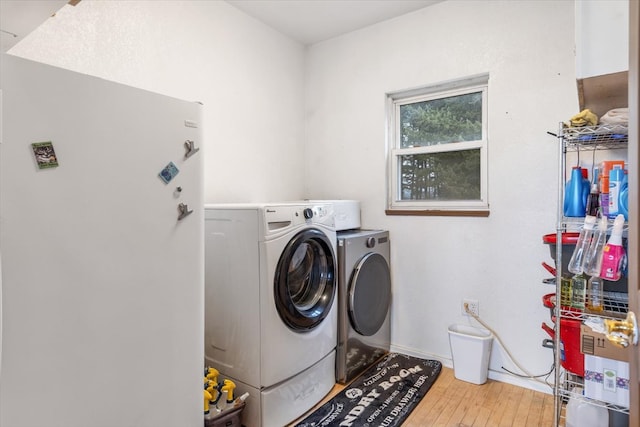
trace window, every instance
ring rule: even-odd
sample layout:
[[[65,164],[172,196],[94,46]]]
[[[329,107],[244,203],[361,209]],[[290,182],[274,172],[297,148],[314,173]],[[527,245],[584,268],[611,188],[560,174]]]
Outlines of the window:
[[[487,183],[487,97],[488,75],[483,75],[422,88],[387,94],[387,121],[389,154],[388,183],[388,214],[488,216]]]

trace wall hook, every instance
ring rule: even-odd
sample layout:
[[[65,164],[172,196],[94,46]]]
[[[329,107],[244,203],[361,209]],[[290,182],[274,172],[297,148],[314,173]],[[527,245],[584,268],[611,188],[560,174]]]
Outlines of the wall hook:
[[[184,144],[186,151],[185,155],[185,159],[189,158],[190,157],[199,151],[199,148],[195,147],[195,142],[191,140],[187,140]]]
[[[180,213],[178,217],[179,221],[183,219],[189,215],[193,213],[193,210],[189,210],[188,205],[183,203],[178,204],[178,209]]]

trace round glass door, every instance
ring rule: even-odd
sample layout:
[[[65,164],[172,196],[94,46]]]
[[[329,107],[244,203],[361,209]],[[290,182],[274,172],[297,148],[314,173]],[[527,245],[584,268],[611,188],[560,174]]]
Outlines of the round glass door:
[[[349,300],[348,304],[349,314],[353,329],[363,336],[370,336],[376,333],[382,326],[387,316],[391,301],[391,285],[390,272],[387,261],[382,255],[375,253],[369,253],[362,258],[354,270],[349,286]]]
[[[286,246],[279,260],[274,280],[275,302],[278,313],[287,326],[294,330],[299,331],[311,330],[321,323],[330,311],[336,291],[334,254],[332,244],[323,232],[316,229],[307,229],[297,234]]]

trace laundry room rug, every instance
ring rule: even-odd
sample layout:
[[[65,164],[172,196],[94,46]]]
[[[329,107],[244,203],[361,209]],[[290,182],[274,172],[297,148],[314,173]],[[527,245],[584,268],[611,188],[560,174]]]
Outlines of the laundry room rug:
[[[296,427],[345,426],[363,427],[376,426],[394,427],[400,425],[418,404],[436,380],[442,368],[440,361],[422,359],[396,353],[390,353],[379,362],[367,370],[338,394],[296,425]]]

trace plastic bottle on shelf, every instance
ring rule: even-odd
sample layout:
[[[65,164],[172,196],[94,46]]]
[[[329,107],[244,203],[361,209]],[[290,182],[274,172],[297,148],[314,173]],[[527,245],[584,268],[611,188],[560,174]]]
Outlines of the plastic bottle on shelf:
[[[600,402],[594,401],[584,397],[582,387],[574,387],[571,391],[571,396],[566,407],[566,427],[609,427],[609,412]]]
[[[563,309],[571,306],[572,298],[572,279],[566,276],[564,274],[561,278],[561,297],[560,302]]]
[[[583,271],[590,276],[598,276],[601,269],[602,253],[607,240],[608,221],[606,217],[601,217],[598,223],[598,227],[594,230],[590,244],[586,252],[583,256]]]
[[[581,311],[585,309],[586,296],[587,280],[587,276],[582,273],[573,276],[571,280],[572,292],[571,303],[571,307],[572,307]]]
[[[583,193],[583,197],[585,201],[585,206],[586,204],[587,198],[589,194],[591,186],[588,175],[588,169],[586,168],[581,168],[583,179],[583,185],[582,189]]]
[[[620,194],[622,187],[625,175],[621,165],[614,165],[613,169],[609,172],[609,192],[608,205],[609,207],[607,216],[610,218],[614,218],[621,214],[619,204],[620,198]]]
[[[218,410],[222,412],[229,407],[233,405],[234,399],[233,394],[234,396],[234,390],[236,387],[235,383],[231,380],[225,379],[220,391],[221,395],[216,406]]]
[[[624,215],[626,221],[628,218],[628,176],[627,174],[628,172],[625,168],[622,184],[620,188],[619,201],[619,209],[620,213]]]
[[[582,167],[577,166],[572,169],[571,176],[565,187],[564,203],[563,208],[564,215],[568,217],[581,217],[585,215],[587,197],[590,191],[590,186],[589,181],[584,179]]]
[[[603,217],[608,217],[609,203],[609,175],[601,175],[600,182],[600,212]]]
[[[585,211],[585,215],[598,216],[600,208],[600,191],[598,186],[599,172],[599,168],[594,166],[592,174],[592,180],[590,186],[590,191],[587,199]]]
[[[623,270],[626,268],[627,258],[626,252],[622,244],[622,234],[625,221],[624,219],[624,215],[620,214],[615,219],[611,236],[603,249],[603,253],[601,266],[600,277],[606,280],[612,281],[616,281],[620,279]]]
[[[578,274],[583,273],[583,256],[591,242],[593,231],[597,218],[593,216],[586,216],[583,227],[580,233],[574,250],[568,265],[568,269],[571,273]]]
[[[600,312],[604,310],[603,279],[597,276],[593,276],[588,280],[587,287],[587,297],[586,308],[593,312]]]
[[[594,183],[591,186],[590,192],[588,196],[585,210],[585,214],[592,216],[597,216],[600,208],[600,191],[599,193],[598,185]]]
[[[608,160],[600,162],[599,171],[600,193],[600,208],[602,216],[609,216],[609,200],[610,196],[609,192],[610,178],[610,172],[616,165],[623,169],[625,164],[623,160]]]

